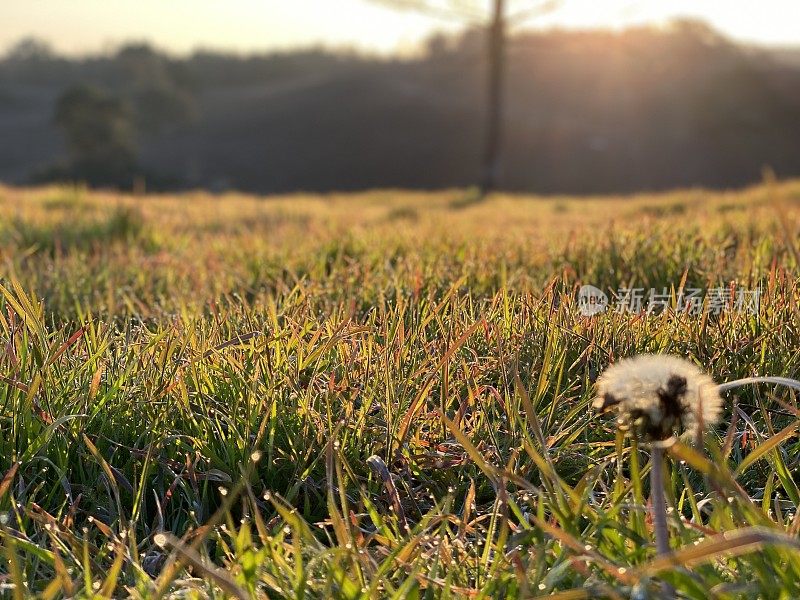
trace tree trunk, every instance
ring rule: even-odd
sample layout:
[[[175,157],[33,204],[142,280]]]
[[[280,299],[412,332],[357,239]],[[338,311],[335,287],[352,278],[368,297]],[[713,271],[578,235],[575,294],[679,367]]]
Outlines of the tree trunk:
[[[483,166],[483,171],[480,187],[484,194],[497,188],[500,174],[500,148],[502,141],[503,111],[504,96],[503,92],[506,56],[506,37],[505,0],[494,0],[493,16],[490,26],[488,38],[488,87]]]

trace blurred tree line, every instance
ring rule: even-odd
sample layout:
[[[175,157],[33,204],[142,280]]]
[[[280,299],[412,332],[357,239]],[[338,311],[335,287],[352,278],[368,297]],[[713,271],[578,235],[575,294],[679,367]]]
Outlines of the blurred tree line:
[[[146,172],[138,162],[138,139],[140,135],[156,135],[191,123],[197,118],[198,110],[193,81],[184,66],[145,44],[126,45],[112,57],[73,62],[56,56],[46,43],[33,39],[25,39],[10,50],[3,64],[5,76],[15,81],[30,84],[45,83],[49,85],[60,84],[65,88],[56,99],[52,122],[63,134],[67,152],[62,159],[37,174],[38,179],[79,180],[94,185],[128,186]]]
[[[381,58],[322,49],[255,55],[200,51],[186,57],[173,57],[144,44],[130,44],[108,55],[66,60],[35,39],[22,41],[0,61],[0,179],[22,182],[31,177],[82,180],[95,185],[130,186],[137,177],[156,187],[237,188],[261,192],[399,187],[438,187],[474,185],[483,165],[487,62],[485,28],[475,28],[457,36],[434,36],[419,57]],[[504,162],[500,186],[512,190],[577,193],[618,192],[692,185],[731,186],[758,180],[763,165],[771,165],[779,175],[800,175],[800,53],[784,49],[778,52],[737,45],[700,22],[680,21],[661,28],[639,27],[620,32],[596,31],[518,32],[507,39]]]

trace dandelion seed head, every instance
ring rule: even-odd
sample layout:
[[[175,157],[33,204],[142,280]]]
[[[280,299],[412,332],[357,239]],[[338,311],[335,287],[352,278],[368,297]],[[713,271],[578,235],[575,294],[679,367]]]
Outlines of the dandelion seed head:
[[[625,430],[633,429],[635,433],[647,441],[667,439],[677,430],[690,437],[696,435],[701,427],[709,426],[717,421],[721,412],[721,400],[717,386],[712,379],[692,363],[677,357],[666,355],[641,355],[619,361],[611,366],[602,374],[597,383],[597,396],[593,403],[593,408],[602,412],[614,410],[618,413],[618,425]]]

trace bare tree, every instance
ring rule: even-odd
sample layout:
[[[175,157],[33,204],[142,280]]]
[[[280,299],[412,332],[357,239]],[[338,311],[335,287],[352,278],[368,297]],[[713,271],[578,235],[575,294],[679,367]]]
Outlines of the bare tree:
[[[559,0],[537,0],[524,7],[515,6],[512,13],[513,0],[491,0],[491,11],[487,14],[475,0],[370,0],[374,2],[397,8],[415,10],[446,18],[455,18],[474,26],[483,25],[487,32],[486,54],[488,67],[487,72],[486,108],[482,170],[478,184],[483,194],[497,188],[500,178],[505,99],[504,93],[507,59],[507,36],[510,28],[558,7]]]

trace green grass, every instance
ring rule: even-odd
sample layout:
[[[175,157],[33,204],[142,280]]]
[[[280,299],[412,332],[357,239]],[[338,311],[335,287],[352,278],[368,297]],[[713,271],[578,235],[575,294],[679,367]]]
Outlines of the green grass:
[[[694,360],[721,382],[753,375],[800,376],[800,266],[798,262],[799,181],[723,193],[692,190],[627,198],[540,198],[497,195],[482,203],[464,202],[464,192],[418,193],[386,191],[365,194],[268,198],[196,195],[129,197],[66,188],[0,189],[0,344],[0,597],[245,597],[394,598],[528,597],[559,592],[561,598],[657,597],[664,580],[687,598],[799,597],[800,587],[797,399],[787,390],[755,386],[727,393],[725,420],[708,435],[704,450],[676,444],[667,463],[673,560],[656,559],[648,503],[649,454],[589,410],[594,379],[611,360],[642,352],[668,352]],[[589,319],[578,314],[577,288],[587,282],[602,288],[718,288],[732,285],[763,291],[759,312],[692,315],[672,310],[653,316],[608,312]],[[387,487],[367,461],[375,454],[385,462],[394,482]]]

